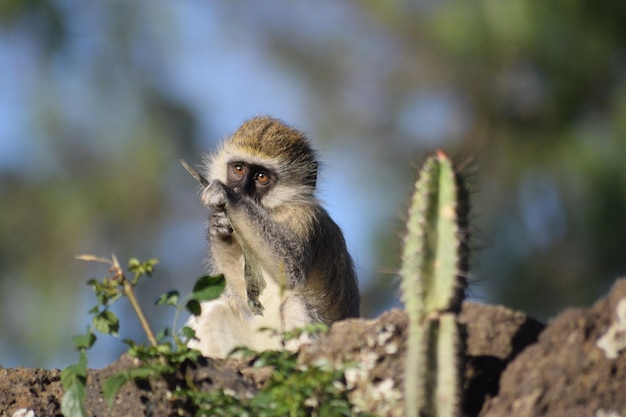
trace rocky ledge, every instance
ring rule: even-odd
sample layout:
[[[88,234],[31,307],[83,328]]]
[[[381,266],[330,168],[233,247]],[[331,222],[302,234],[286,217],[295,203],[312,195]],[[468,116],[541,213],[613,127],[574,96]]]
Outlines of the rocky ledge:
[[[546,326],[524,314],[502,307],[465,302],[459,318],[465,328],[465,348],[466,358],[463,406],[465,416],[571,416],[610,417],[626,416],[626,290],[626,278],[617,281],[609,295],[598,301],[590,309],[567,309]],[[361,409],[382,416],[403,416],[402,395],[407,318],[403,311],[393,309],[374,320],[355,319],[336,323],[327,334],[321,336],[319,342],[301,349],[298,360],[305,364],[322,359],[335,363],[351,362],[357,365],[346,372],[346,384],[349,388],[351,401]],[[106,368],[89,370],[86,407],[91,416],[178,415],[186,411],[170,402],[168,394],[174,381],[154,380],[125,385],[118,395],[110,415],[100,392],[101,382],[109,376],[135,365],[132,358],[124,356]],[[0,368],[0,416],[61,416],[60,404],[63,393],[59,370]],[[227,388],[243,398],[254,394],[268,378],[268,370],[252,368],[250,363],[236,359],[218,360],[208,358],[185,366],[176,377],[191,380],[202,389]]]

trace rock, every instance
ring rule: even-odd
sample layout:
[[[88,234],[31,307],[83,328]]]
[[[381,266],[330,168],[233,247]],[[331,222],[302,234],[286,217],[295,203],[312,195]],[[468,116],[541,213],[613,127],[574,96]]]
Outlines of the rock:
[[[562,313],[547,326],[540,336],[538,342],[521,353],[505,370],[500,381],[499,395],[487,402],[481,415],[486,417],[509,416],[573,416],[606,416],[626,416],[626,352],[621,351],[616,358],[608,357],[607,352],[598,346],[598,341],[608,332],[612,325],[619,324],[617,312],[619,303],[626,298],[626,278],[615,283],[609,295],[597,302],[589,309],[569,309]]]
[[[405,313],[399,310],[392,310],[373,320],[353,319],[334,324],[327,334],[321,335],[318,343],[303,347],[299,360],[309,364],[323,359],[336,365],[343,363],[352,363],[356,365],[346,372],[346,385],[351,390],[350,397],[351,402],[356,405],[358,410],[378,415],[401,416],[403,412],[402,403],[402,386],[406,348],[406,335],[408,319]]]
[[[353,388],[350,397],[352,403],[359,405],[361,410],[376,415],[403,416],[402,399],[408,317],[402,310],[392,310],[373,320],[348,320],[335,324],[328,334],[321,336],[319,342],[303,349],[300,359],[304,362],[312,362],[324,358],[334,363],[354,362],[358,367],[347,374],[348,384]],[[458,320],[466,327],[466,354],[467,358],[464,407],[467,416],[477,415],[485,399],[496,394],[500,375],[506,364],[525,347],[536,341],[543,325],[522,313],[499,306],[490,306],[465,302]]]
[[[595,417],[626,416],[626,326],[620,302],[626,303],[626,279],[617,282],[609,295],[589,309],[570,309],[561,314],[546,327],[524,314],[502,307],[465,302],[458,319],[464,327],[466,360],[463,403],[465,416],[590,416]],[[346,384],[350,390],[350,398],[360,409],[377,415],[402,416],[403,379],[406,349],[407,317],[403,311],[393,309],[374,320],[353,319],[337,323],[313,345],[302,347],[298,360],[303,364],[324,361],[336,364],[350,362],[356,364],[346,372]],[[192,364],[187,364],[168,380],[156,380],[126,384],[115,401],[111,416],[170,415],[188,415],[193,412],[183,404],[172,403],[168,394],[175,385],[189,379],[203,391],[226,387],[242,398],[251,397],[266,382],[270,374],[268,369],[251,367],[251,363],[237,359],[215,360],[207,358]],[[58,370],[0,368],[0,417],[33,411],[36,416],[60,416],[60,400],[63,392]],[[86,406],[91,416],[109,416],[100,391],[101,383],[107,376],[136,365],[131,357],[125,356],[105,369],[89,371]]]
[[[500,375],[508,363],[513,359],[525,348],[535,342],[544,325],[523,313],[514,311],[501,306],[492,306],[476,304],[465,302],[458,320],[466,326],[466,366],[463,404],[466,416],[477,416],[485,401],[498,394]]]
[[[36,416],[60,416],[60,399],[64,392],[60,382],[60,370],[31,369],[23,368],[10,369],[0,368],[0,417],[11,417],[20,410],[33,410]]]

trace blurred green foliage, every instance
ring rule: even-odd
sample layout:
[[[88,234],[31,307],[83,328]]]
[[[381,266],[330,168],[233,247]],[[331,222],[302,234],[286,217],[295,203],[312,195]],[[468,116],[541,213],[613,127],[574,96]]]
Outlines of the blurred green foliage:
[[[300,109],[317,140],[331,138],[348,168],[342,172],[353,193],[366,194],[377,202],[359,212],[386,213],[386,218],[372,215],[360,226],[377,232],[371,244],[379,254],[371,263],[383,271],[397,270],[403,214],[417,167],[426,153],[441,147],[465,164],[475,190],[473,227],[476,249],[470,289],[477,297],[521,309],[545,319],[567,306],[587,304],[607,290],[612,281],[626,271],[626,152],[626,6],[623,2],[490,0],[319,2],[315,4],[243,1],[184,4],[165,2],[13,0],[0,2],[0,64],[11,77],[3,93],[17,89],[16,109],[0,109],[0,136],[0,162],[0,315],[0,351],[1,356],[10,355],[26,366],[56,361],[77,327],[75,316],[84,310],[77,302],[84,294],[83,282],[92,272],[71,260],[76,253],[158,255],[172,286],[201,274],[201,255],[189,262],[180,249],[196,245],[199,254],[205,249],[198,238],[187,242],[171,230],[204,215],[194,196],[194,186],[177,162],[182,156],[194,162],[224,130],[212,131],[214,124],[233,129],[250,114],[250,105],[262,114],[292,96],[298,101],[284,106]],[[365,315],[374,315],[397,299],[393,276],[361,269]],[[205,95],[203,102],[180,86],[185,80],[201,89],[207,83],[228,85],[234,97],[223,106]],[[237,54],[249,55],[233,72],[214,69]],[[186,47],[201,54],[199,61],[177,62]],[[222,107],[232,109],[227,122],[218,118]],[[27,151],[14,153],[8,142]],[[147,298],[164,290],[155,288]]]

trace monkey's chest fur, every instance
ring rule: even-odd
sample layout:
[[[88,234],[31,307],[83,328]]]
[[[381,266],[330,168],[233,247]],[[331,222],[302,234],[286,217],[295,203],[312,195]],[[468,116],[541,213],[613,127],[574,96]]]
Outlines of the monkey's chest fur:
[[[230,278],[226,274],[227,286],[224,294],[216,300],[202,303],[202,311],[200,316],[190,318],[188,325],[196,332],[197,340],[189,341],[189,346],[200,350],[204,355],[214,357],[225,357],[234,348],[238,346],[247,346],[256,350],[280,349],[283,345],[280,333],[284,331],[304,326],[312,321],[303,298],[297,292],[283,288],[261,268],[262,278],[265,283],[264,288],[257,299],[264,308],[263,315],[256,315],[250,310],[247,296],[246,284],[241,275]],[[297,341],[288,347],[297,347]]]

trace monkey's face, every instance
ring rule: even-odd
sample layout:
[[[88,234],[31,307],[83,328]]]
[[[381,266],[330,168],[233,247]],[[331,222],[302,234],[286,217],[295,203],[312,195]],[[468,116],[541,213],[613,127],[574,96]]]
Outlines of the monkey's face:
[[[276,183],[276,175],[274,171],[261,165],[249,163],[242,161],[230,161],[227,165],[226,185],[238,194],[246,195],[259,201],[265,196]]]
[[[207,168],[206,177],[209,181],[218,180],[235,193],[252,198],[268,209],[274,209],[282,205],[296,204],[311,201],[314,197],[317,175],[317,163],[314,152],[310,147],[305,135],[275,119],[264,117],[257,117],[246,122],[230,137],[226,140],[218,151],[207,159],[206,164]]]
[[[229,189],[236,194],[253,199],[268,209],[274,209],[280,206],[301,202],[312,198],[314,187],[311,183],[306,184],[302,177],[301,170],[288,170],[288,164],[247,154],[240,151],[224,161],[221,169],[218,168],[221,162],[215,161],[219,165],[215,171],[220,173],[211,178],[220,180]]]

